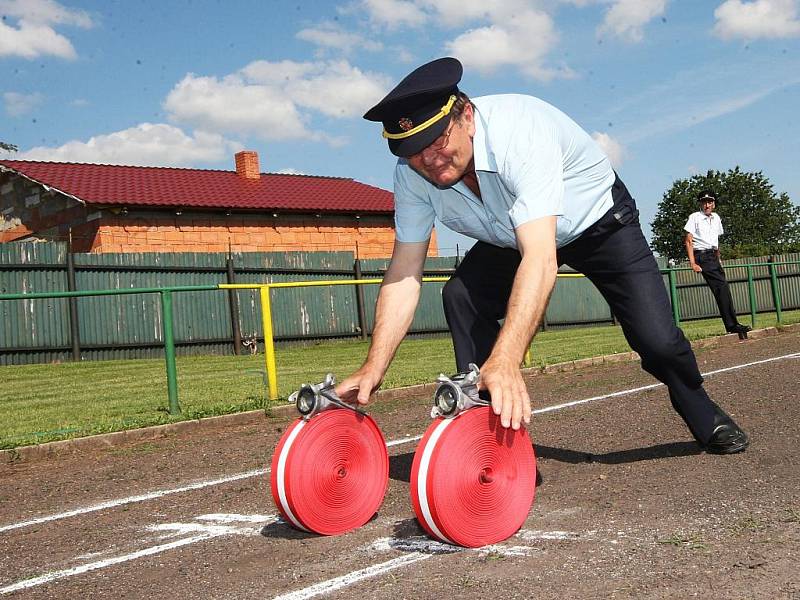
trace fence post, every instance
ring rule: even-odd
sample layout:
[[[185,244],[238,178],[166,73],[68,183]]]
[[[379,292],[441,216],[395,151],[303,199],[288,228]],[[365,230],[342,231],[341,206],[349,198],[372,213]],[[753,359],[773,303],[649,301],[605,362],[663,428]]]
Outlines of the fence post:
[[[367,339],[367,329],[364,305],[365,304],[363,286],[359,284],[355,284],[358,325],[362,341]],[[361,262],[357,255],[354,264],[354,278],[358,280],[362,279]]]
[[[782,324],[782,312],[780,292],[776,269],[774,262],[774,256],[770,256],[768,260],[772,295],[776,313],[777,324]]]
[[[228,296],[234,348],[234,355],[240,355],[241,351],[242,341],[239,314],[238,296],[236,289],[228,289]],[[235,274],[233,260],[230,253],[226,260],[227,274],[227,284],[235,284]]]
[[[756,326],[756,302],[754,284],[752,264],[748,262],[747,267],[748,291],[751,320],[751,325],[754,329]]]
[[[676,326],[680,326],[680,309],[678,292],[675,273],[674,269],[670,267],[668,270],[668,278],[669,282],[670,298],[673,311],[673,319]]]
[[[70,331],[73,361],[81,361],[80,336],[79,321],[77,303],[77,297],[70,297],[68,301],[69,305]],[[75,269],[74,256],[70,248],[67,253],[66,259],[67,263],[67,275],[68,291],[72,292],[77,291]]]
[[[172,415],[177,415],[181,412],[178,400],[178,391],[173,322],[173,315],[172,292],[169,290],[162,290],[160,293],[161,298],[162,320],[167,378],[169,405],[169,413]]]

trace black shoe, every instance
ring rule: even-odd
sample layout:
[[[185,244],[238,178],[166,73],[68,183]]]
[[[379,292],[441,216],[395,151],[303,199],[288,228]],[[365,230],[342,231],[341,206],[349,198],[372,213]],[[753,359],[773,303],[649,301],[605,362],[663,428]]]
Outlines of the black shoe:
[[[747,333],[753,329],[749,326],[737,323],[733,328],[727,329],[727,333],[735,333],[739,335],[739,339],[748,339]]]
[[[705,448],[706,452],[714,454],[731,454],[741,452],[745,450],[749,444],[748,436],[730,419],[728,422],[717,426]]]

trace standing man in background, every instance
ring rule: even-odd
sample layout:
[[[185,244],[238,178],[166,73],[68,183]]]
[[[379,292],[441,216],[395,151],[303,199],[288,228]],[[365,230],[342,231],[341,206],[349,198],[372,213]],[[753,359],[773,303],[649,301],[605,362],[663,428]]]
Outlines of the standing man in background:
[[[694,272],[701,274],[712,291],[727,333],[737,333],[741,339],[747,338],[747,333],[751,328],[738,322],[729,286],[720,261],[719,238],[724,232],[720,216],[714,212],[717,198],[713,192],[704,189],[698,196],[699,210],[690,215],[684,228],[686,232],[685,245],[690,265]]]

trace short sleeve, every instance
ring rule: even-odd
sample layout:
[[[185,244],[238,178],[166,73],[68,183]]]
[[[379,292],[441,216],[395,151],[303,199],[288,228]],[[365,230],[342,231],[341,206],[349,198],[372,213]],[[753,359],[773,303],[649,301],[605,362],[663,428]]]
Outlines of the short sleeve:
[[[717,220],[718,228],[718,236],[720,236],[724,234],[724,230],[722,225],[722,221],[720,217],[718,216]]]
[[[395,227],[396,240],[402,242],[423,242],[429,240],[431,236],[435,217],[435,212],[426,189],[426,182],[409,167],[402,159],[397,165],[394,176]]]
[[[685,232],[693,233],[694,231],[694,213],[692,213],[689,217],[684,227]]]
[[[537,119],[529,130],[518,131],[513,134],[501,167],[501,175],[516,199],[509,211],[513,227],[516,228],[525,223],[547,216],[560,216],[564,214],[564,175],[563,158],[555,127],[545,119]]]

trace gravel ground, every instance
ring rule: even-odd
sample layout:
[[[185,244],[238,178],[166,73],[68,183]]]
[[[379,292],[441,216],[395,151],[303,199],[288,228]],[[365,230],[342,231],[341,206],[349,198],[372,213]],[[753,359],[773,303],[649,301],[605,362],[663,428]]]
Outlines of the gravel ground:
[[[282,432],[295,414],[281,410],[249,424],[179,433],[154,440],[0,466],[0,595],[21,598],[83,597],[104,598],[235,598],[312,597],[316,592],[342,598],[441,598],[444,594],[475,599],[500,592],[504,598],[800,598],[800,471],[796,463],[800,432],[800,329],[696,351],[703,373],[773,359],[707,376],[708,393],[748,431],[753,443],[743,455],[717,456],[701,453],[670,405],[663,386],[536,415],[530,428],[544,480],[524,527],[508,541],[481,550],[464,550],[430,542],[415,521],[408,494],[415,439],[429,425],[429,394],[401,394],[370,409],[391,445],[389,489],[378,516],[357,531],[333,538],[300,533],[277,519],[264,469]],[[616,362],[529,377],[536,408],[628,390],[654,382],[635,362]]]

